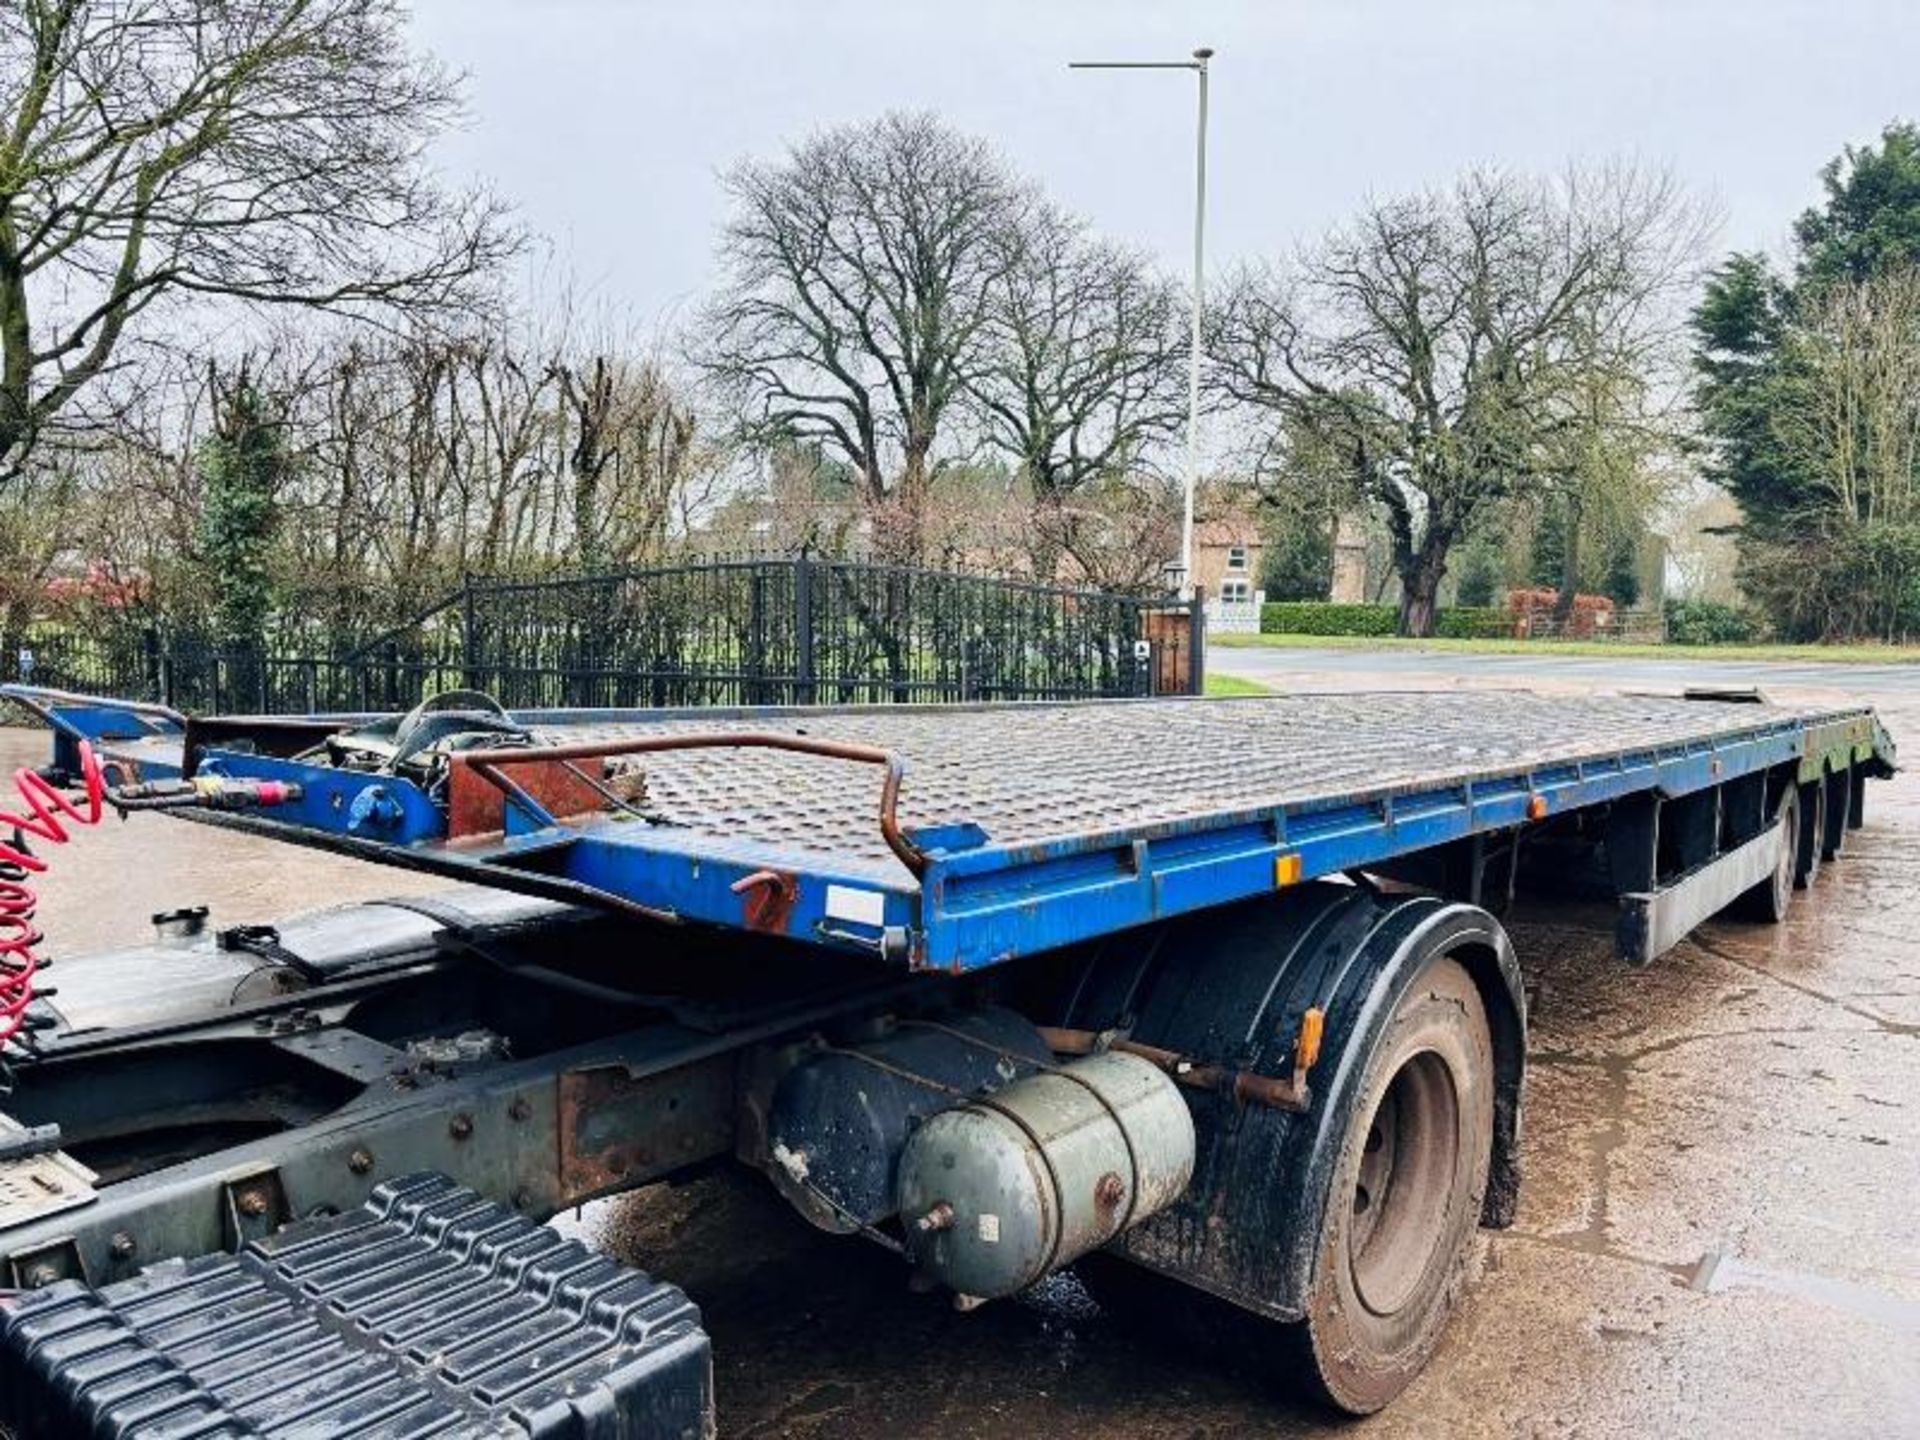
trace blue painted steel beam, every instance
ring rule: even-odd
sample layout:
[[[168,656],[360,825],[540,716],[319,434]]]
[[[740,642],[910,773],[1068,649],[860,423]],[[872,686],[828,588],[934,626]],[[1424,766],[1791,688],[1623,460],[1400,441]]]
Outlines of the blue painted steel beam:
[[[1153,833],[1126,832],[1077,837],[1014,852],[985,848],[936,858],[923,879],[926,901],[916,965],[963,971],[1180,914],[1272,892],[1283,885],[1371,866],[1474,835],[1517,827],[1543,815],[1559,815],[1648,790],[1675,797],[1749,773],[1802,762],[1812,748],[1813,726],[1784,721],[1729,739],[1631,752],[1440,787],[1340,803],[1208,817]],[[1873,747],[1873,721],[1863,716],[1823,727],[1822,745]]]
[[[1804,779],[1827,765],[1891,759],[1893,747],[1869,712],[1826,720],[1766,720],[1731,736],[1595,757],[1412,789],[1197,816],[1160,826],[1075,834],[1027,846],[980,844],[962,828],[925,838],[931,860],[918,885],[900,866],[773,847],[607,816],[546,825],[508,808],[507,834],[493,841],[447,843],[440,808],[408,780],[219,749],[204,753],[202,772],[299,782],[303,799],[271,817],[237,817],[228,823],[283,838],[293,831],[358,852],[528,890],[550,881],[677,917],[740,928],[753,897],[733,887],[770,870],[792,881],[793,897],[765,927],[805,943],[871,951],[918,968],[966,971],[1177,915],[1268,893],[1287,884],[1372,866],[1479,834],[1506,830],[1646,791],[1677,797],[1757,771],[1793,764]],[[55,706],[49,717],[64,736],[99,738],[110,753],[136,756],[149,777],[179,772],[178,728],[143,716],[137,726],[107,701]]]

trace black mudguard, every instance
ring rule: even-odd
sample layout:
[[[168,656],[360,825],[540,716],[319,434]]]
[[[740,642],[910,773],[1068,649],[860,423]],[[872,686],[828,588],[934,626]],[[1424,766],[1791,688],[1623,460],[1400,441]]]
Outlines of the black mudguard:
[[[1519,1185],[1519,1109],[1524,1066],[1525,1001],[1517,962],[1501,925],[1479,907],[1425,897],[1385,896],[1357,886],[1315,882],[1284,894],[1158,926],[1137,946],[1110,948],[1077,972],[1068,998],[1066,1024],[1085,1029],[1129,1028],[1132,1038],[1192,1057],[1272,1076],[1290,1075],[1302,1014],[1317,1005],[1326,1021],[1307,1110],[1293,1113],[1208,1092],[1190,1092],[1197,1131],[1196,1168],[1190,1188],[1172,1207],[1129,1231],[1108,1247],[1127,1259],[1279,1320],[1300,1319],[1311,1289],[1331,1179],[1365,1068],[1396,1006],[1431,956],[1451,953],[1469,969],[1481,992],[1491,1030],[1496,1070],[1494,1141],[1483,1224],[1510,1225]]]

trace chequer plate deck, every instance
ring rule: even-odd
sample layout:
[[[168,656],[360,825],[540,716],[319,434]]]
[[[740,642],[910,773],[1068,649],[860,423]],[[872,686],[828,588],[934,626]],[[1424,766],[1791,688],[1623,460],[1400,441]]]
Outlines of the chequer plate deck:
[[[225,821],[263,834],[537,893],[600,901],[880,955],[917,967],[964,970],[1115,931],[1651,790],[1670,797],[1791,764],[1803,780],[1856,763],[1892,764],[1893,746],[1869,709],[1638,695],[1557,696],[1514,691],[1300,694],[1245,698],[795,710],[522,712],[536,745],[604,746],[662,736],[779,735],[863,746],[903,763],[897,819],[925,862],[917,878],[881,837],[879,770],[845,760],[764,748],[667,749],[633,757],[645,777],[626,806],[562,818],[509,802],[502,834],[449,836],[446,811],[408,780],[213,745],[198,758],[202,769],[299,782],[300,803]],[[92,735],[148,773],[179,773],[184,745],[178,728],[151,716],[113,720],[112,701],[50,708],[52,723]],[[751,892],[777,882],[785,891],[778,906]]]

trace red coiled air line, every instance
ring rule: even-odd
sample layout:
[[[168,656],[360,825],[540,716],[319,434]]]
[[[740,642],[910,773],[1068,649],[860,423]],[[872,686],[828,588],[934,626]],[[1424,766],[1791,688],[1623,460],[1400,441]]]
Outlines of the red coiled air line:
[[[36,951],[43,937],[34,922],[37,899],[31,878],[48,869],[48,862],[25,847],[24,837],[30,836],[59,845],[70,839],[66,821],[76,826],[97,824],[103,815],[106,786],[100,765],[90,745],[83,741],[78,747],[83,798],[79,804],[35,770],[24,766],[16,770],[13,778],[28,814],[0,811],[0,831],[14,830],[14,842],[0,840],[0,1053],[13,1042],[27,1023],[27,1012],[35,994],[35,975],[44,966]]]

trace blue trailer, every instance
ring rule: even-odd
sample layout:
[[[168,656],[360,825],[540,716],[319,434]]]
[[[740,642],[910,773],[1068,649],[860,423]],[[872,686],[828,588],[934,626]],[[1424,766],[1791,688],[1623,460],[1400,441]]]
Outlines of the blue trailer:
[[[1521,963],[1497,917],[1524,890],[1612,902],[1622,960],[1644,965],[1723,909],[1769,924],[1863,821],[1866,779],[1892,771],[1893,742],[1865,707],[1773,705],[1752,694],[1553,696],[1513,692],[1382,693],[982,706],[510,713],[471,691],[447,694],[404,716],[184,717],[162,708],[9,686],[54,731],[53,783],[101,769],[107,800],[438,873],[470,886],[433,898],[169,941],[216,982],[129,1007],[139,953],[63,965],[59,994],[26,1004],[5,1108],[22,1135],[59,1135],[6,1166],[68,1167],[59,1206],[0,1208],[0,1277],[24,1293],[0,1318],[0,1345],[40,1415],[104,1413],[47,1335],[69,1321],[173,1353],[136,1322],[154,1262],[178,1256],[295,1292],[284,1256],[388,1225],[408,1194],[452,1192],[526,1222],[726,1154],[764,1172],[811,1222],[898,1250],[919,1279],[970,1307],[1072,1264],[1108,1303],[1212,1307],[1312,1394],[1355,1414],[1380,1408],[1417,1373],[1447,1321],[1474,1224],[1507,1224],[1516,1196],[1525,1024]],[[711,1424],[695,1312],[659,1281],[608,1279],[687,1323],[591,1381],[607,1408],[676,1434]],[[180,1361],[166,1404],[262,1427],[223,1372]],[[249,1084],[286,1097],[267,1131],[243,1137],[183,1120]],[[431,1389],[376,1317],[354,1355],[405,1401]]]

